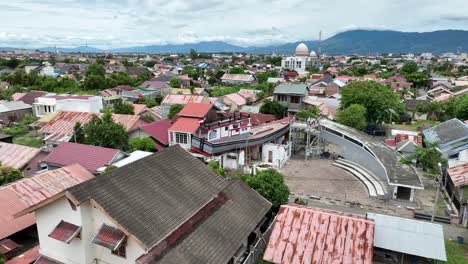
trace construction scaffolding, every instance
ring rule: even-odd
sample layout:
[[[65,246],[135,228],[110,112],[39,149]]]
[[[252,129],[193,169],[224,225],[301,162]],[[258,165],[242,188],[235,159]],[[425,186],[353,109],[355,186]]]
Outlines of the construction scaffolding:
[[[315,159],[319,159],[325,148],[323,140],[320,139],[320,133],[317,119],[310,119],[305,122],[296,122],[291,125],[290,140],[292,147],[292,155],[298,156],[299,155],[304,155],[304,159],[306,160],[310,158]]]

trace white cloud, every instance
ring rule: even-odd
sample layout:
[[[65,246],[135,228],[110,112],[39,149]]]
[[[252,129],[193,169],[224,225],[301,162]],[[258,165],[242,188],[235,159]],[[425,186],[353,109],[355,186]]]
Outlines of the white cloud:
[[[325,38],[342,31],[359,28],[374,29],[390,29],[406,31],[430,31],[449,28],[458,29],[468,29],[468,7],[465,0],[428,1],[424,0],[358,0],[354,1],[344,0],[201,0],[20,0],[11,1],[0,0],[0,16],[2,20],[0,31],[0,46],[22,46],[27,47],[92,45],[103,48],[172,43],[187,43],[203,41],[217,40],[245,46],[274,44],[307,39],[317,39],[321,29]]]

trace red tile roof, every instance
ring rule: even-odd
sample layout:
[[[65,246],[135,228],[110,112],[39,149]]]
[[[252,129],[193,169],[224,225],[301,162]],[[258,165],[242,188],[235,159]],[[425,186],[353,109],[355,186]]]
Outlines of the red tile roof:
[[[112,250],[114,250],[118,248],[124,241],[126,235],[120,230],[116,228],[103,224],[100,228],[98,232],[93,239],[92,242],[93,243],[103,246]]]
[[[93,172],[102,167],[110,164],[116,156],[120,151],[116,149],[100,147],[96,146],[81,144],[72,143],[66,142],[62,142],[55,148],[52,151],[44,160],[44,162],[60,166],[65,166],[75,164],[79,164],[88,170]]]
[[[354,263],[371,264],[373,256],[374,222],[365,218],[334,211],[299,205],[282,205],[275,219],[273,230],[266,248],[263,259],[275,263],[315,263],[319,264],[338,263]]]
[[[94,176],[79,164],[75,164],[50,171],[17,181],[7,186],[8,190],[14,193],[14,194],[28,209],[22,211],[19,215],[29,212],[30,207],[34,206],[65,191],[66,189],[86,181],[94,178]]]
[[[36,246],[24,252],[20,255],[12,259],[11,259],[4,263],[6,264],[29,264],[35,261],[39,256],[39,245],[36,245]]]
[[[447,171],[455,186],[458,187],[468,185],[468,163],[464,163],[466,164],[459,165],[448,169]]]
[[[200,124],[200,119],[194,118],[181,117],[177,119],[177,120],[169,129],[169,131],[179,132],[183,132],[192,134],[193,133],[199,128]]]
[[[19,200],[15,193],[10,190],[8,185],[0,187],[0,239],[4,239],[35,224],[35,218],[34,213],[24,215],[20,217],[15,218],[15,214],[27,208],[25,204]]]
[[[57,261],[50,258],[44,256],[40,256],[33,264],[64,264],[62,263]]]
[[[204,118],[213,105],[209,103],[189,103],[184,106],[184,108],[177,114],[180,116],[187,117],[191,117]]]
[[[64,221],[62,220],[48,236],[55,239],[66,243],[69,244],[73,238],[74,238],[78,235],[81,230],[81,227]]]
[[[0,142],[0,164],[18,169],[22,169],[35,157],[40,153],[40,149],[36,148],[19,145]]]
[[[159,121],[144,125],[141,127],[144,131],[163,144],[167,145],[169,144],[168,135],[168,130],[172,125],[171,120],[168,119],[164,119]]]
[[[19,245],[12,240],[10,239],[5,239],[0,241],[0,254],[5,254],[19,247]]]

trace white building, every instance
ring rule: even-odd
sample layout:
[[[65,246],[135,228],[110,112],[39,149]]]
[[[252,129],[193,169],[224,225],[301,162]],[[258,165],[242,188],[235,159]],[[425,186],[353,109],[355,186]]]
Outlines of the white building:
[[[287,69],[296,71],[299,74],[308,74],[307,70],[306,70],[308,66],[315,65],[318,60],[317,54],[313,51],[309,53],[309,48],[303,43],[301,43],[296,47],[295,56],[287,57],[282,59],[281,66],[282,69]]]
[[[45,115],[59,111],[83,112],[98,113],[103,109],[103,101],[101,96],[75,95],[52,95],[50,96],[38,97],[33,104],[33,112],[36,117],[41,117]]]

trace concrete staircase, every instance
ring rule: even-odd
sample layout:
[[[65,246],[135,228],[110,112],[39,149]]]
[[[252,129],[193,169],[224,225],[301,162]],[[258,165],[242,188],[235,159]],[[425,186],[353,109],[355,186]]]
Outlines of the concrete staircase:
[[[333,165],[345,170],[351,173],[365,185],[369,193],[369,196],[374,197],[381,197],[386,195],[386,189],[381,181],[374,175],[366,169],[358,164],[348,160],[339,158]]]

